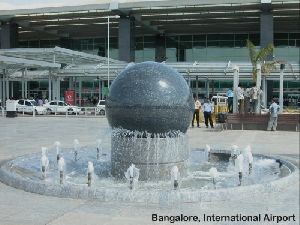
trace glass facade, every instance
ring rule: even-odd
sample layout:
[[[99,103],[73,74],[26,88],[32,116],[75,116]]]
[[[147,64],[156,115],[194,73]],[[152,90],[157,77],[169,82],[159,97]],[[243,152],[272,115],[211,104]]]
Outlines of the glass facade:
[[[227,34],[210,34],[188,35],[165,36],[163,42],[166,49],[166,57],[168,62],[180,62],[185,61],[190,62],[197,61],[201,62],[214,61],[225,61],[229,60],[236,61],[248,61],[248,51],[245,47],[247,38],[249,39],[258,47],[260,42],[260,37],[259,33],[237,33],[235,34],[229,33]],[[19,43],[19,47],[27,48],[48,48],[57,46],[99,55],[104,57],[107,56],[107,47],[108,43],[107,38],[91,38],[89,39],[71,39],[49,40],[21,41]],[[297,55],[299,59],[300,37],[300,33],[275,33],[274,38],[275,54],[277,58],[282,58],[286,60],[294,60]],[[135,61],[138,62],[155,60],[155,46],[156,48],[155,36],[141,36],[135,38]],[[110,58],[118,59],[118,37],[110,37]]]

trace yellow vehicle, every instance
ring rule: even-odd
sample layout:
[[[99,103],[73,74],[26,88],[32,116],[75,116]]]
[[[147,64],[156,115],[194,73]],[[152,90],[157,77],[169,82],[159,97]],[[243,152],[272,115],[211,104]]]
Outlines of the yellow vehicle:
[[[223,122],[221,121],[217,121],[220,120],[219,115],[220,114],[226,114],[228,111],[228,98],[225,93],[218,93],[217,95],[212,97],[211,99],[211,103],[212,103],[214,107],[213,119],[214,121]]]

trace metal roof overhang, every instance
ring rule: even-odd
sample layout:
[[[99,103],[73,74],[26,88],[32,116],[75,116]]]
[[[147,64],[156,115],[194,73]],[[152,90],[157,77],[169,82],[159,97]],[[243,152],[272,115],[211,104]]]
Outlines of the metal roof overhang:
[[[229,69],[225,74],[227,63],[220,62],[218,63],[165,63],[179,72],[183,77],[188,78],[195,79],[196,76],[198,76],[199,80],[207,79],[212,80],[233,80],[233,70]],[[105,65],[100,68],[96,69],[90,66],[73,68],[68,69],[64,70],[60,70],[57,74],[57,76],[66,77],[100,77],[100,79],[107,80],[107,71],[108,69],[106,65]],[[232,62],[232,65],[237,65],[239,68],[240,80],[251,80],[252,66],[250,63],[242,62]],[[285,80],[299,80],[299,64],[292,64],[294,73],[287,69],[284,72],[285,76]],[[113,79],[126,68],[126,65],[117,64],[110,66],[110,79]],[[279,67],[278,69],[265,77],[269,80],[275,80],[279,79]]]
[[[39,60],[51,63],[57,63],[69,65],[84,64],[93,63],[93,64],[97,63],[100,64],[108,63],[108,59],[107,58],[85,53],[58,47],[53,48],[26,48],[4,49],[0,49],[0,55],[25,59],[34,60]],[[109,59],[109,63],[114,64],[115,63],[123,63],[122,61],[111,59]]]
[[[50,63],[38,60],[30,60],[21,58],[9,57],[0,55],[0,69],[6,70],[9,69],[15,69],[34,68],[55,69],[59,68],[62,66],[60,64],[54,63]]]
[[[199,80],[233,80],[233,72],[232,67],[227,68],[227,62],[203,63],[196,62],[192,63],[185,62],[181,63],[166,63],[166,65],[171,67],[178,71],[185,79],[189,79],[194,80],[197,75]],[[52,76],[64,78],[67,77],[79,77],[88,79],[93,77],[98,78],[102,80],[107,80],[108,76],[108,68],[107,64],[86,64],[84,65],[76,65],[73,67],[61,69],[56,70],[55,73],[52,73]],[[232,62],[231,65],[237,65],[239,68],[239,74],[240,80],[252,80],[251,74],[252,70],[252,64],[245,62]],[[293,81],[295,80],[299,80],[299,64],[292,64],[294,73],[287,69],[284,72],[284,79]],[[110,79],[112,80],[116,77],[128,66],[131,64],[123,64],[114,64],[110,65]],[[48,79],[48,75],[47,71],[27,71],[27,79]],[[266,76],[267,80],[279,80],[279,67],[277,70]],[[10,75],[10,79],[17,79],[23,75],[20,71],[16,71]]]

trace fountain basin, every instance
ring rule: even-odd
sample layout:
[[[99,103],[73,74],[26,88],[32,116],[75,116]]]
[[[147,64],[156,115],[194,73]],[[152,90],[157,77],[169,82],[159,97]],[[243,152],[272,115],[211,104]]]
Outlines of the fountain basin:
[[[0,180],[7,185],[30,192],[44,195],[69,198],[98,199],[102,201],[141,202],[147,203],[166,204],[177,202],[192,202],[215,201],[231,199],[236,196],[251,193],[251,195],[280,191],[297,181],[299,175],[298,168],[292,163],[281,158],[280,159],[283,165],[281,169],[276,169],[273,163],[278,157],[259,155],[255,155],[254,174],[264,169],[265,165],[270,165],[266,167],[266,173],[270,173],[274,172],[274,176],[265,176],[265,180],[261,179],[254,182],[247,178],[242,186],[238,187],[236,185],[237,177],[228,177],[229,182],[222,184],[222,181],[217,182],[217,189],[213,189],[210,178],[205,178],[206,170],[212,166],[218,166],[218,171],[225,174],[221,167],[227,164],[218,162],[217,159],[228,158],[231,152],[224,150],[216,150],[211,152],[213,162],[205,163],[194,160],[199,154],[203,154],[203,150],[195,149],[191,152],[188,166],[190,171],[187,177],[182,179],[180,189],[175,191],[172,186],[169,180],[156,182],[140,182],[139,186],[134,190],[129,190],[126,181],[116,181],[109,173],[111,167],[110,158],[108,154],[99,161],[94,162],[97,180],[92,185],[92,187],[87,187],[86,164],[86,160],[90,160],[93,156],[95,152],[88,150],[88,146],[84,151],[86,155],[76,163],[71,161],[72,155],[71,149],[64,149],[63,154],[67,164],[67,178],[64,185],[59,185],[58,174],[55,167],[55,153],[49,153],[50,167],[46,180],[42,180],[39,165],[40,154],[33,154],[24,156],[8,161],[2,163],[0,169]],[[203,170],[199,172],[199,166],[201,162]],[[36,162],[29,165],[28,162]],[[200,176],[194,176],[200,172]]]

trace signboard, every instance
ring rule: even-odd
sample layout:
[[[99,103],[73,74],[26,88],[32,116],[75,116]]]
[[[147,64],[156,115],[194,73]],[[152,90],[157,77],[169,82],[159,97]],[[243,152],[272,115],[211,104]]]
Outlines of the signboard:
[[[64,96],[65,102],[71,105],[75,105],[75,91],[73,90],[68,90],[64,92]]]

